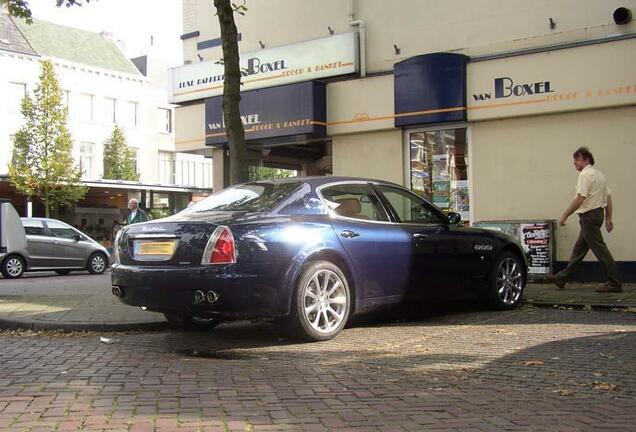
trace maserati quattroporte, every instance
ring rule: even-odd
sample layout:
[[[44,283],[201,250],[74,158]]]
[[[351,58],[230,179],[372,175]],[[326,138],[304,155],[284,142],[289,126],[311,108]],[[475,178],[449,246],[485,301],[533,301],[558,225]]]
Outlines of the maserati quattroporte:
[[[391,182],[341,177],[318,177],[252,182],[234,186],[216,193],[173,216],[155,221],[128,226],[119,233],[116,243],[112,277],[113,293],[124,303],[163,313],[169,321],[184,325],[201,325],[211,327],[225,320],[241,318],[278,318],[297,334],[313,340],[329,340],[341,331],[352,314],[365,312],[394,303],[446,296],[460,288],[486,300],[495,308],[508,309],[520,303],[526,280],[526,263],[523,251],[512,239],[498,232],[461,226],[459,213],[447,214],[413,192]]]

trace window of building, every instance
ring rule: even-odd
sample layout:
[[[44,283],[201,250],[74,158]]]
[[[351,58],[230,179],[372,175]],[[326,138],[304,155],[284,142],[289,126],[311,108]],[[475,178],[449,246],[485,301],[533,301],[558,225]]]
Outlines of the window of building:
[[[462,220],[469,221],[470,215],[469,189],[468,178],[468,155],[467,128],[459,128],[455,129],[436,130],[407,133],[410,153],[410,186],[412,190],[445,211],[453,211],[461,214]]]
[[[79,110],[78,114],[81,121],[91,122],[94,121],[94,95],[88,94],[81,94],[78,101],[79,105]]]
[[[133,156],[134,161],[135,173],[139,175],[140,171],[139,162],[139,156],[138,158],[139,153],[139,149],[134,147],[129,147],[130,150]]]
[[[117,122],[116,109],[117,104],[116,103],[116,99],[108,98],[104,98],[104,115],[103,119],[105,124],[114,124]]]
[[[387,216],[378,201],[374,193],[368,184],[341,184],[323,188],[320,193],[327,202],[328,206],[339,216],[362,220],[380,221],[384,221],[388,220]]]
[[[21,112],[21,107],[22,101],[27,94],[26,89],[26,84],[22,83],[17,83],[9,82],[9,88],[7,106],[10,112]]]
[[[160,116],[160,131],[167,133],[172,133],[172,111],[169,109],[159,108]]]
[[[159,151],[159,180],[161,184],[175,184],[175,157],[174,153],[170,152]]]
[[[95,170],[94,163],[95,159],[94,152],[94,144],[87,142],[81,142],[80,145],[80,168],[82,172],[82,179],[95,179]]]
[[[137,127],[138,123],[138,102],[125,102],[124,106],[123,121],[123,125],[130,128]]]

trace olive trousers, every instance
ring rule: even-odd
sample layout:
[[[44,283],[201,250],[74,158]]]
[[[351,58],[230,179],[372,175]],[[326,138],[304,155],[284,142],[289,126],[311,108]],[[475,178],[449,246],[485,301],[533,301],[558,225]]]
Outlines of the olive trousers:
[[[604,222],[604,208],[598,208],[585,213],[579,214],[580,232],[573,249],[569,263],[565,268],[556,274],[557,277],[565,281],[569,279],[574,271],[579,266],[590,249],[598,260],[602,265],[608,282],[614,286],[622,286],[622,278],[619,270],[608,248],[603,239],[601,232],[601,228]]]

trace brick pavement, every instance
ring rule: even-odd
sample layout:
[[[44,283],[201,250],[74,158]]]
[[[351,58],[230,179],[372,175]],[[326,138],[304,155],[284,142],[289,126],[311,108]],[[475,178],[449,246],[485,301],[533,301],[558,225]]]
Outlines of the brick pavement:
[[[0,336],[0,431],[70,430],[145,431],[407,431],[438,430],[475,431],[508,430],[632,430],[636,420],[636,320],[634,313],[526,308],[498,313],[472,308],[403,319],[361,320],[334,340],[323,343],[303,344],[281,338],[276,325],[227,324],[207,333],[164,332],[115,334],[116,344],[100,344],[97,333],[61,334],[4,331]]]

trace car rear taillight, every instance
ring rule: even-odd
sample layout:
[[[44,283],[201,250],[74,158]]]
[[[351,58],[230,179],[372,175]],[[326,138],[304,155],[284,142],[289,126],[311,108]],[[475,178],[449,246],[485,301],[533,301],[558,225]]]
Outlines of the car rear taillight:
[[[219,264],[232,264],[236,262],[236,251],[234,239],[230,228],[225,226],[220,226],[215,229],[208,242],[204,251],[201,263],[202,265]]]

